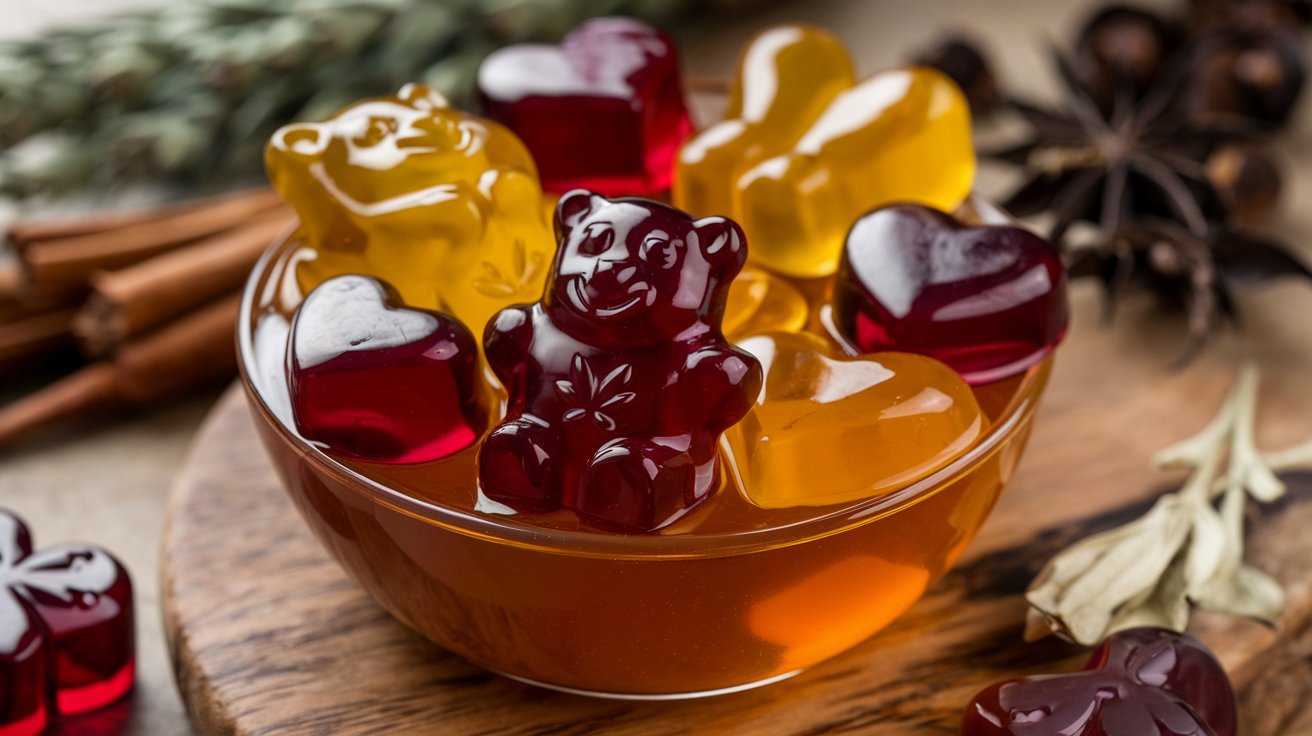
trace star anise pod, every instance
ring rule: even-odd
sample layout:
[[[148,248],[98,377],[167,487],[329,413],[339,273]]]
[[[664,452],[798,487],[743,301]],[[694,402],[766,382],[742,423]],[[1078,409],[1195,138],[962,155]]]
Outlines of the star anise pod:
[[[1221,26],[1278,29],[1291,29],[1312,25],[1312,0],[1190,0],[1190,20],[1195,27],[1210,28]]]
[[[998,86],[992,65],[979,43],[968,36],[954,34],[943,38],[934,46],[915,56],[913,63],[934,68],[944,73],[961,87],[970,105],[972,114],[978,118],[989,117],[996,109],[1000,101]]]
[[[1030,176],[1003,205],[1021,218],[1051,211],[1055,218],[1050,238],[1059,244],[1074,223],[1086,220],[1108,233],[1117,232],[1124,223],[1146,215],[1171,218],[1201,236],[1207,232],[1209,219],[1221,219],[1221,203],[1206,177],[1203,160],[1222,143],[1248,138],[1252,132],[1240,121],[1219,119],[1202,122],[1177,114],[1184,73],[1178,64],[1168,63],[1142,96],[1127,88],[1115,95],[1111,105],[1101,105],[1089,83],[1076,72],[1071,58],[1056,50],[1056,66],[1064,86],[1064,109],[1050,110],[1016,99],[1011,104],[1033,131],[1027,140],[992,157],[1024,166]]]
[[[1203,121],[1241,117],[1268,131],[1278,130],[1289,121],[1306,84],[1308,74],[1307,37],[1294,29],[1236,22],[1228,25],[1219,25],[1194,37],[1181,51],[1183,66],[1187,70],[1181,102],[1183,115]]]
[[[1282,277],[1302,278],[1312,285],[1312,268],[1297,257],[1285,243],[1250,232],[1215,226],[1202,236],[1169,219],[1145,218],[1126,223],[1097,247],[1085,248],[1073,254],[1069,269],[1071,277],[1093,276],[1101,279],[1107,292],[1108,315],[1123,293],[1137,283],[1166,298],[1184,305],[1188,322],[1186,342],[1181,358],[1182,363],[1197,352],[1221,318],[1238,322],[1238,307],[1232,295],[1236,288],[1255,286]]]
[[[1165,63],[1175,55],[1185,36],[1180,24],[1146,9],[1134,6],[1114,4],[1101,8],[1084,24],[1075,41],[1074,56],[1075,69],[1101,107],[1109,111],[1117,94],[1130,93],[1138,98],[1152,87]]]

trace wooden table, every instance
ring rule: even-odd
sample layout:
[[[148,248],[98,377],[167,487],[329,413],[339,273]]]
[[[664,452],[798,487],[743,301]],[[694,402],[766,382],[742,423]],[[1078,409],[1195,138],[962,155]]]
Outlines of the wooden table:
[[[102,544],[120,556],[133,572],[138,594],[140,672],[136,696],[109,718],[93,723],[68,723],[62,732],[167,735],[191,733],[173,686],[159,621],[156,573],[158,536],[169,485],[192,435],[216,393],[153,412],[124,416],[43,437],[0,455],[0,505],[17,511],[30,521],[41,543],[78,539]],[[869,71],[894,64],[932,40],[944,28],[963,28],[983,39],[992,50],[1000,78],[1035,95],[1051,94],[1055,87],[1044,56],[1048,40],[1068,36],[1092,2],[1041,0],[811,0],[790,2],[730,23],[679,31],[687,72],[697,74],[725,74],[730,70],[743,43],[761,27],[794,19],[826,25],[847,41],[857,55],[860,68]],[[1225,371],[1248,343],[1266,345],[1268,361],[1304,361],[1306,356],[1283,348],[1312,327],[1278,324],[1261,317],[1278,309],[1312,314],[1312,289],[1288,284],[1242,300],[1250,319],[1244,338],[1228,337],[1193,370]],[[1304,244],[1305,254],[1312,257],[1312,208],[1295,206],[1312,198],[1312,95],[1306,95],[1300,117],[1278,148],[1289,180],[1276,230]],[[43,18],[81,18],[87,0],[46,0],[39,5]],[[0,27],[36,27],[28,18],[30,3],[0,3]],[[1096,303],[1087,284],[1077,289],[1077,320],[1094,320]],[[1147,353],[1155,350],[1152,342],[1126,338],[1117,349]],[[1000,180],[990,174],[984,178],[984,189],[997,192]],[[119,6],[142,5],[150,0],[114,0]],[[96,0],[96,10],[106,8],[110,0]],[[1130,333],[1128,320],[1117,329]],[[1126,482],[1145,482],[1146,475]]]

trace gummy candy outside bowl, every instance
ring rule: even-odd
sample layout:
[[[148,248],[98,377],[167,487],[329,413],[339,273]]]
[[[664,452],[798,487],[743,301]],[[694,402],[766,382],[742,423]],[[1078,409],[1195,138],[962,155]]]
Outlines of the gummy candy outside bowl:
[[[285,333],[256,331],[259,303],[272,293],[271,276],[288,245],[275,242],[247,283],[237,334],[242,378],[260,436],[285,489],[315,536],[351,577],[401,623],[473,663],[518,680],[579,694],[636,699],[677,699],[728,693],[783,680],[861,643],[907,610],[958,559],[983,523],[1020,460],[1051,365],[1051,356],[999,388],[1005,395],[989,431],[971,451],[928,477],[890,494],[843,506],[818,508],[814,517],[785,525],[733,534],[625,535],[539,527],[508,517],[490,516],[417,498],[355,472],[297,435],[279,384]]]

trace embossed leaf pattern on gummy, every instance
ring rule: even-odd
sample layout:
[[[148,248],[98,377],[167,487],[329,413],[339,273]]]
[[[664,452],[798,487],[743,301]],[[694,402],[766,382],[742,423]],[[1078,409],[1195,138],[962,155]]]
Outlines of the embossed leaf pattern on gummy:
[[[557,390],[569,408],[561,417],[566,423],[588,417],[602,428],[611,431],[618,426],[611,413],[632,402],[637,395],[632,391],[622,389],[628,389],[633,375],[633,368],[627,364],[620,364],[599,380],[588,359],[581,354],[575,354],[570,369],[569,378],[556,381]]]

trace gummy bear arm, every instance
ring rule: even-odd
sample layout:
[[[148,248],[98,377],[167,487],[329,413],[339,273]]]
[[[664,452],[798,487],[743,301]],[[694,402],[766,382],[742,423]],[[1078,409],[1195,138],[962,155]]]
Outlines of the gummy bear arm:
[[[758,397],[763,381],[762,369],[758,360],[750,354],[729,345],[703,347],[690,355],[684,368],[685,377],[693,390],[686,394],[690,416],[701,415],[703,424],[707,429],[718,433],[738,423],[748,412]]]
[[[503,383],[508,382],[528,357],[529,348],[534,334],[531,307],[526,305],[515,305],[504,309],[497,313],[487,325],[484,335],[484,350],[489,364],[493,371]]]

